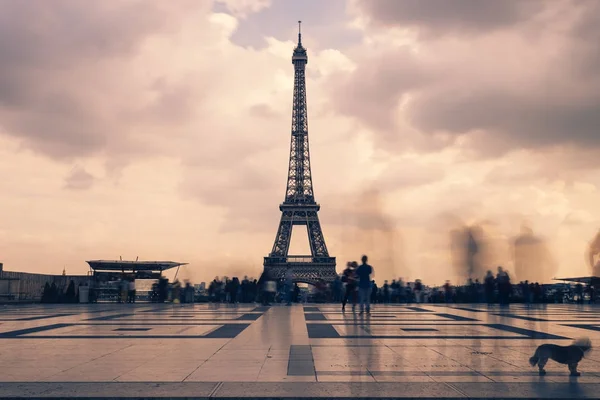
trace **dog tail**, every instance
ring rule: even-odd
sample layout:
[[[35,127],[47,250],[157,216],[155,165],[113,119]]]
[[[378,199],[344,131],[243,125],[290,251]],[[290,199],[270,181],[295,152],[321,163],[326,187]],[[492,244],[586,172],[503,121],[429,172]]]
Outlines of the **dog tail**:
[[[574,341],[573,344],[574,346],[578,347],[582,350],[584,354],[588,352],[592,349],[592,344],[590,339],[583,337],[585,338],[580,338]]]
[[[538,350],[537,348],[534,354],[529,360],[529,362],[532,367],[536,365],[537,364],[539,360],[538,354]]]

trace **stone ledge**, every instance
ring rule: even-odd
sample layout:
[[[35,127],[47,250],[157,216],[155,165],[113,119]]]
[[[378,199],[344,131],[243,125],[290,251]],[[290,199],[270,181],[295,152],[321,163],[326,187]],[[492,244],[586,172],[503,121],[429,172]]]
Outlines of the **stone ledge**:
[[[27,398],[45,399],[52,398],[107,399],[242,399],[253,398],[266,400],[285,399],[345,399],[401,399],[412,398],[435,399],[454,399],[458,398],[485,399],[546,398],[551,399],[600,398],[600,384],[556,383],[422,383],[415,382],[397,383],[304,383],[297,382],[279,383],[244,382],[206,382],[154,383],[134,382],[130,383],[112,382],[66,382],[62,383],[40,382],[2,382],[0,386],[0,399]]]

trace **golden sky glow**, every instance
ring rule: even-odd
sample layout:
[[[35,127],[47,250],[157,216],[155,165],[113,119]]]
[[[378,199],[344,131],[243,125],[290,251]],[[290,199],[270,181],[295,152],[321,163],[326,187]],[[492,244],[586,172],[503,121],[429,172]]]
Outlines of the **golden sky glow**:
[[[468,1],[448,0],[448,10],[434,9],[434,3],[411,0],[302,1],[282,0],[207,1],[75,0],[0,1],[0,251],[0,260],[7,270],[53,273],[86,273],[86,259],[152,259],[188,262],[184,276],[198,282],[220,275],[256,275],[273,243],[284,193],[290,134],[293,73],[291,58],[298,18],[303,20],[303,43],[308,49],[307,84],[311,159],[316,199],[322,205],[320,216],[329,251],[338,258],[338,268],[367,252],[379,279],[418,278],[435,283],[458,278],[453,263],[450,232],[465,224],[481,226],[486,245],[485,268],[501,265],[515,272],[514,243],[525,223],[532,229],[536,244],[524,259],[534,269],[547,262],[555,265],[556,275],[586,275],[589,271],[585,249],[600,227],[600,151],[600,59],[597,54],[600,26],[599,2],[482,0],[469,14],[459,12]],[[544,247],[544,257],[530,257]]]

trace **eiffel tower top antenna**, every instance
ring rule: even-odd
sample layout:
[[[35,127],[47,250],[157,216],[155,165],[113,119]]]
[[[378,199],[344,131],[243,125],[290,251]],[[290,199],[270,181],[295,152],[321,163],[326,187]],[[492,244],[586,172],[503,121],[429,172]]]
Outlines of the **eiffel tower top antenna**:
[[[301,46],[301,21],[298,21],[298,29],[299,27],[298,36],[298,45]]]

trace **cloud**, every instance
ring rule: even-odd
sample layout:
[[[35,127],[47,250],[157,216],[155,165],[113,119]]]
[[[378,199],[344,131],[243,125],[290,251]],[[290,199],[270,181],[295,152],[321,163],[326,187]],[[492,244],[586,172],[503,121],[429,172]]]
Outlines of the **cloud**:
[[[580,149],[597,149],[600,144],[600,76],[597,72],[600,59],[594,39],[600,37],[600,13],[596,2],[482,1],[464,1],[437,3],[406,1],[359,2],[357,6],[358,15],[371,21],[364,29],[366,41],[371,40],[372,46],[350,54],[357,69],[331,78],[332,90],[330,106],[337,112],[355,119],[375,132],[375,139],[380,147],[392,151],[411,149],[433,151],[446,147],[458,147],[464,150],[474,150],[473,155],[500,156],[516,149],[551,149],[558,146]],[[425,39],[378,29],[384,23],[396,26],[410,25],[430,33]]]
[[[186,51],[192,43],[198,43],[198,51],[209,51],[218,42],[217,38],[228,35],[231,30],[231,20],[210,14],[208,3],[185,0],[176,4],[130,0],[84,4],[70,0],[60,0],[51,4],[36,0],[26,3],[4,1],[0,2],[0,51],[3,55],[0,61],[0,119],[5,133],[19,139],[25,146],[54,159],[66,160],[103,154],[109,159],[130,159],[170,151],[174,154],[173,142],[191,130],[207,112],[205,95],[217,85],[212,75],[216,66],[207,64],[201,54],[191,55]]]
[[[221,210],[225,213],[224,222],[220,227],[220,234],[231,232],[275,232],[280,213],[277,207],[278,201],[282,201],[285,190],[285,182],[283,176],[279,179],[274,178],[268,165],[272,163],[269,156],[262,155],[251,159],[239,160],[230,168],[208,167],[203,165],[199,166],[187,166],[180,187],[181,192],[185,197],[195,199],[205,206]],[[282,161],[281,156],[272,159]],[[286,172],[283,168],[281,172]]]
[[[91,188],[95,180],[94,176],[88,172],[82,166],[76,165],[71,171],[69,175],[65,178],[65,188],[73,190],[86,190]]]
[[[411,187],[416,187],[433,183],[443,180],[445,173],[443,168],[440,164],[423,162],[413,157],[405,157],[389,162],[377,180],[377,185],[381,190],[392,191],[399,189],[403,189]]]
[[[427,35],[437,36],[449,33],[460,33],[467,34],[487,32],[492,30],[510,27],[522,21],[529,19],[543,8],[545,2],[540,0],[506,0],[502,1],[486,0],[457,0],[441,2],[425,2],[417,0],[356,0],[353,5],[373,26],[398,27],[406,27],[413,28]]]
[[[251,14],[256,13],[264,9],[269,8],[271,4],[271,0],[216,0],[216,2],[222,4],[235,16],[241,18],[246,18]]]

